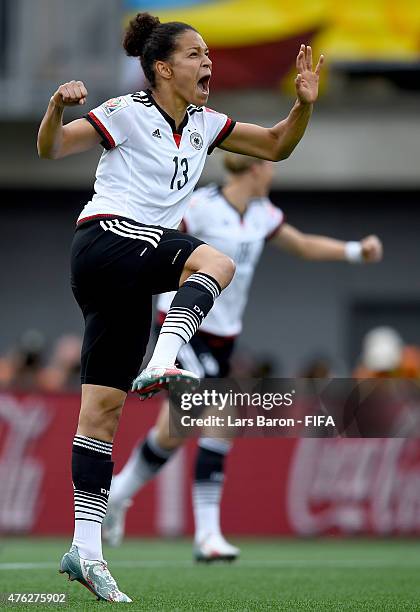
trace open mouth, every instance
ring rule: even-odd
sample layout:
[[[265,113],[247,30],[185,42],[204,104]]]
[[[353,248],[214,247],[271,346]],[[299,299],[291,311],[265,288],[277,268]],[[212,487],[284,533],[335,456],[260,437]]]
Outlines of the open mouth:
[[[210,75],[207,75],[198,80],[198,87],[203,94],[208,95],[209,91]]]

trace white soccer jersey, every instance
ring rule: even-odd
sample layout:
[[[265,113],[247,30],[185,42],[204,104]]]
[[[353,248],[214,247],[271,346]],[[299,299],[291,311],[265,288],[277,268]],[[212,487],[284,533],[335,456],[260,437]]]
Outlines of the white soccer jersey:
[[[155,101],[151,92],[147,90],[109,100],[89,113],[86,117],[102,137],[102,143],[105,149],[98,164],[93,198],[84,208],[79,217],[79,221],[98,215],[122,216],[149,225],[157,225],[173,229],[178,227],[194,188],[201,175],[207,155],[229,135],[236,123],[225,115],[204,107],[189,106],[182,124],[176,129],[175,123]]]
[[[284,213],[272,204],[268,198],[255,199],[250,202],[243,216],[227,201],[219,187],[211,185],[195,192],[184,215],[184,221],[187,232],[201,239],[233,259],[236,265],[236,271],[232,281],[216,300],[214,305],[201,326],[200,330],[216,335],[226,337],[235,336],[241,332],[243,315],[253,275],[266,240],[275,233],[284,221]],[[159,295],[157,306],[160,311],[167,312],[175,294],[172,292]]]

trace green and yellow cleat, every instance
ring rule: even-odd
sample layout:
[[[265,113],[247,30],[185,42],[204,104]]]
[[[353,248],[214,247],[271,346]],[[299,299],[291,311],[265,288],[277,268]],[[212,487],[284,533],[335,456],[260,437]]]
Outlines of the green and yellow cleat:
[[[128,603],[133,602],[128,596],[120,591],[115,581],[109,571],[106,562],[97,560],[88,560],[80,557],[77,546],[73,545],[69,552],[65,553],[61,560],[59,572],[62,574],[67,573],[70,581],[77,581],[84,586],[96,596],[98,600],[114,602]]]

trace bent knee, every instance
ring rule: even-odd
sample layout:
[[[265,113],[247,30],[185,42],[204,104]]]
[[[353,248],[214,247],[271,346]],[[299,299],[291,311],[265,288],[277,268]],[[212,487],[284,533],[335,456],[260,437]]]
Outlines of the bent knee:
[[[230,278],[229,282],[232,280],[236,271],[236,264],[232,258],[228,257],[227,258],[228,261],[226,263],[227,268],[227,272]]]
[[[219,280],[222,289],[229,285],[229,284],[233,278],[236,269],[236,265],[234,261],[229,257],[221,253],[220,258],[219,267],[219,271],[221,282]]]

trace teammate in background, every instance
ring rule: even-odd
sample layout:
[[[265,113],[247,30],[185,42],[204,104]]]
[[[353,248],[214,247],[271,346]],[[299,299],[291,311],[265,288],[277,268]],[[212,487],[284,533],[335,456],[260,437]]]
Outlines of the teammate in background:
[[[283,212],[267,199],[274,166],[269,162],[230,153],[225,153],[225,167],[231,175],[223,188],[211,185],[196,191],[184,216],[183,227],[232,258],[236,265],[236,274],[231,283],[218,300],[198,331],[179,353],[178,358],[183,367],[198,373],[200,377],[226,377],[229,372],[229,362],[236,340],[242,329],[242,320],[254,272],[266,241],[281,249],[304,259],[358,262],[379,262],[382,257],[382,244],[376,236],[369,236],[358,242],[345,242],[328,237],[305,234],[285,222]],[[225,458],[231,447],[229,440],[201,437],[198,444],[193,492],[193,506],[196,527],[194,553],[196,560],[235,559],[240,551],[224,539],[221,532],[219,514],[223,482]],[[126,465],[112,481],[108,511],[104,524],[104,537],[110,544],[119,545],[123,536],[126,511],[135,493],[154,477],[184,440],[169,437],[169,410],[166,404],[162,409],[155,426],[134,449]],[[158,301],[158,324],[162,325],[173,298],[172,294],[163,294]]]
[[[65,82],[52,96],[38,133],[38,150],[41,157],[56,159],[82,152],[102,144],[104,150],[97,169],[94,195],[79,217],[72,247],[72,289],[85,318],[85,331],[82,352],[82,401],[78,428],[73,444],[72,461],[75,507],[75,529],[72,547],[61,559],[60,570],[90,589],[100,599],[123,602],[131,601],[118,588],[102,557],[101,524],[106,512],[113,468],[112,443],[129,386],[145,398],[174,378],[194,383],[197,375],[174,367],[179,348],[190,341],[222,290],[233,278],[234,264],[230,258],[192,236],[177,231],[194,188],[200,177],[207,155],[216,147],[275,161],[287,158],[303,136],[317,96],[322,57],[313,71],[311,48],[302,45],[297,57],[296,102],[287,118],[270,128],[235,122],[223,114],[206,109],[212,66],[207,46],[193,26],[177,22],[162,23],[147,13],[140,13],[130,23],[124,39],[124,47],[128,55],[139,58],[151,89],[109,100],[80,119],[63,126],[63,113],[66,106],[84,105],[88,94],[82,81]],[[150,333],[152,295],[173,290],[177,292],[167,314],[152,357],[146,369],[132,382],[140,367]]]

